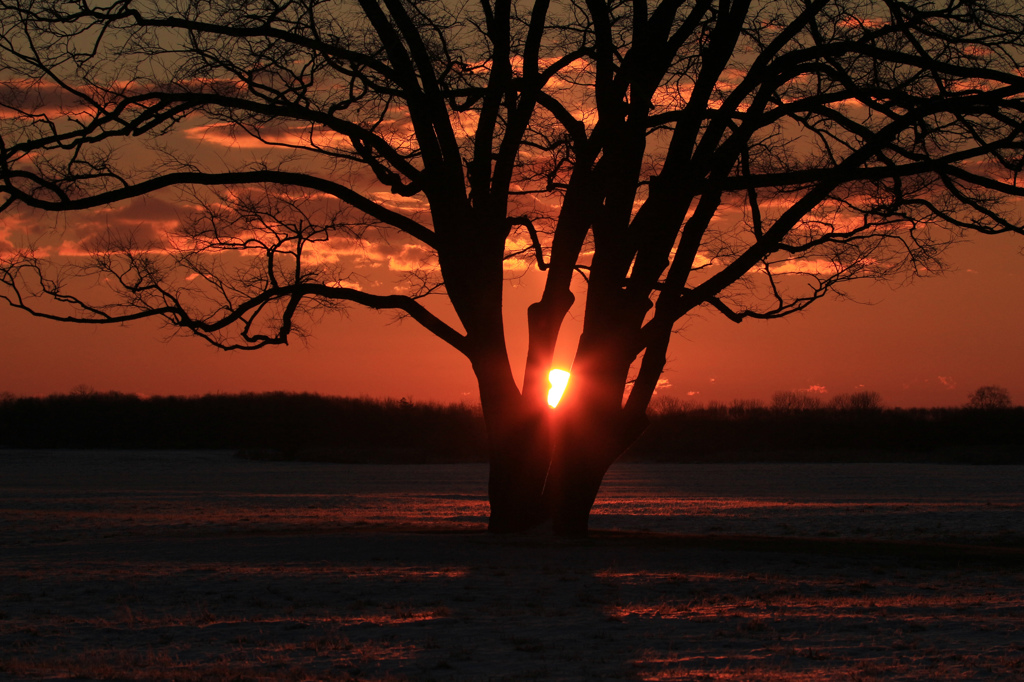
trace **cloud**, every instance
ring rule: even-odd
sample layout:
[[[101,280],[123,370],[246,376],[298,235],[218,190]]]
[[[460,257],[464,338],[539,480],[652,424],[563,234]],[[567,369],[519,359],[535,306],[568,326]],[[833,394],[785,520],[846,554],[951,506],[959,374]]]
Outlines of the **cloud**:
[[[388,249],[379,247],[386,247],[391,245],[378,245],[376,252],[382,254],[386,258],[389,269],[393,271],[404,272],[423,270],[436,271],[438,267],[436,254],[426,247],[416,244],[405,244],[397,251],[387,254]]]
[[[410,273],[429,274],[439,270],[434,250],[398,232],[371,228],[361,223],[362,217],[348,215],[354,211],[332,196],[277,186],[250,186],[225,189],[203,206],[151,195],[61,217],[37,216],[28,211],[0,215],[0,252],[10,252],[19,246],[38,244],[41,255],[77,258],[129,248],[154,254],[188,251],[204,245],[189,238],[192,226],[202,237],[217,235],[224,247],[207,248],[208,255],[216,256],[218,250],[246,258],[266,257],[267,251],[262,245],[282,242],[284,254],[294,246],[294,240],[281,242],[302,225],[312,239],[303,244],[303,262],[310,272],[323,265],[324,282],[342,282],[354,274],[394,284],[395,277],[370,276],[372,269],[401,276]],[[308,232],[310,224],[324,226],[319,234]],[[507,264],[507,267],[525,267],[525,260]],[[248,239],[251,246],[242,249]]]
[[[167,83],[145,83],[138,81],[116,80],[103,84],[79,84],[73,92],[53,81],[34,79],[11,79],[0,82],[0,118],[19,118],[26,115],[51,118],[66,117],[70,118],[95,117],[102,111],[110,111],[113,107],[122,103],[125,97],[136,97],[154,92],[153,100],[140,100],[121,113],[141,112],[157,102],[158,93],[210,92],[234,96],[243,85],[238,81],[218,79],[193,79]]]
[[[656,108],[662,109],[683,108],[689,100],[692,95],[694,87],[692,83],[674,83],[660,86],[656,88],[652,96],[652,105]]]
[[[395,194],[388,191],[371,192],[369,195],[375,202],[393,211],[406,215],[420,215],[429,212],[429,205],[424,197],[420,196],[407,197]]]
[[[326,286],[334,288],[341,288],[359,291],[363,291],[365,289],[358,282],[352,281],[328,281],[330,282],[325,282]]]
[[[837,26],[841,28],[854,28],[877,29],[887,26],[889,22],[879,18],[875,18],[851,16],[838,21]]]
[[[57,252],[60,256],[84,256],[99,251],[117,250],[118,245],[131,245],[135,248],[151,251],[158,251],[170,249],[174,233],[181,227],[182,215],[190,211],[188,206],[151,195],[134,199],[86,212],[79,212],[68,224]]]
[[[511,257],[505,259],[503,262],[503,270],[509,272],[523,272],[531,266],[532,262],[526,258],[520,257]]]
[[[310,147],[351,150],[353,148],[349,138],[319,126],[302,125],[294,126],[260,126],[256,132],[258,137],[246,129],[233,123],[220,122],[194,126],[183,131],[186,138],[233,149],[266,149],[278,145],[282,145],[306,148]]]
[[[151,196],[137,198],[100,208],[55,216],[42,211],[13,207],[0,216],[0,251],[10,252],[15,249],[33,247],[40,257],[79,257],[118,250],[118,246],[130,245],[138,250],[161,251],[170,247],[169,235],[179,228],[182,213],[189,208]]]
[[[12,253],[20,247],[27,246],[26,242],[32,241],[32,233],[37,231],[37,224],[25,214],[8,211],[0,215],[0,254]]]
[[[36,116],[56,116],[67,110],[76,108],[71,105],[76,102],[79,108],[85,107],[81,101],[71,96],[62,88],[51,82],[22,79],[0,81],[0,118],[23,118],[26,114]]]
[[[798,260],[788,260],[780,263],[770,264],[769,269],[772,274],[808,274],[826,276],[835,275],[839,270],[839,266],[831,260],[823,259],[800,259]]]
[[[304,252],[310,264],[337,263],[343,260],[348,260],[351,266],[385,267],[390,271],[399,273],[421,271],[436,271],[438,267],[436,255],[430,248],[417,243],[403,243],[390,241],[362,239],[349,236],[333,236],[327,241],[310,243]]]
[[[451,112],[450,119],[453,130],[458,137],[470,138],[475,135],[479,122],[479,112],[472,110],[458,112]]]

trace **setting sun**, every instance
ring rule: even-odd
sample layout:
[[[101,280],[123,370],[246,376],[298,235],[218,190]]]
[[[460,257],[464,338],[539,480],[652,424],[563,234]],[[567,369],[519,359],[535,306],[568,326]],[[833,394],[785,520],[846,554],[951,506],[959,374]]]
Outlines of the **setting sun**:
[[[556,407],[564,392],[570,376],[570,372],[559,369],[553,369],[549,372],[548,379],[551,386],[547,396],[547,400],[550,407]]]

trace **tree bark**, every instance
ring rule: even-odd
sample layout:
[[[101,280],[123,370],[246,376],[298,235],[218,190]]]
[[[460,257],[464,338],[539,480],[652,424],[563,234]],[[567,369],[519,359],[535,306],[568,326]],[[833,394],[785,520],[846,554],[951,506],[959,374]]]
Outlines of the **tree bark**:
[[[546,421],[541,416],[509,418],[500,414],[494,421],[494,426],[488,425],[490,464],[488,490],[490,506],[489,531],[496,533],[522,532],[536,527],[549,518],[550,513],[543,496],[550,460],[550,446]]]
[[[586,536],[589,525],[589,517],[605,474],[613,463],[639,436],[646,426],[646,420],[631,418],[630,413],[617,406],[609,410],[577,396],[555,409],[523,399],[485,410],[489,438],[490,468],[488,491],[491,511],[488,530],[495,533],[511,533],[528,531],[550,520],[552,533],[562,536]]]
[[[595,409],[587,405],[570,405],[568,411],[561,416],[554,430],[552,459],[545,491],[546,506],[551,513],[553,534],[561,536],[584,536],[588,533],[590,515],[604,477],[610,467],[642,433],[646,426],[646,420],[633,422],[621,408],[611,412]]]
[[[554,534],[566,536],[583,536],[587,534],[589,516],[604,476],[610,466],[641,432],[643,428],[629,428],[621,410],[614,416],[571,404],[553,410],[544,405],[541,410],[531,409],[520,400],[486,416],[489,442],[490,468],[488,488],[490,507],[489,531],[495,533],[511,533],[528,531],[550,520]]]

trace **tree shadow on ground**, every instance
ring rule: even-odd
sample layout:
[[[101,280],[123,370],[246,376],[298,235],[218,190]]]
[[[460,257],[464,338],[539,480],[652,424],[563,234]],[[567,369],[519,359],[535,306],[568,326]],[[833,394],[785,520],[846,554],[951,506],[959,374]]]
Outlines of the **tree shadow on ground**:
[[[1018,607],[1024,593],[1022,548],[863,540],[598,531],[586,540],[554,540],[531,536],[492,536],[474,529],[402,526],[333,531],[211,532],[200,529],[153,536],[117,536],[79,541],[33,542],[6,547],[0,565],[3,611],[0,617],[0,673],[19,678],[66,676],[98,679],[183,680],[231,676],[242,679],[562,679],[808,679],[850,675],[865,678],[969,678],[983,671],[1006,678],[1024,669]]]

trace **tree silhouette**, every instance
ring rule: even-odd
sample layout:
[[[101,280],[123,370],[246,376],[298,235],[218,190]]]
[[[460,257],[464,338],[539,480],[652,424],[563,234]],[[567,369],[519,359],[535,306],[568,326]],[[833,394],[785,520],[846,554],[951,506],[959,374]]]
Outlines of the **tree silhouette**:
[[[441,2],[437,0],[110,0],[0,0],[2,66],[0,199],[6,221],[0,277],[7,302],[46,318],[101,323],[159,317],[227,349],[281,344],[327,312],[350,304],[395,311],[416,321],[470,360],[477,379],[490,442],[491,530],[514,532],[552,519],[556,533],[582,534],[604,472],[643,429],[674,326],[691,311],[708,307],[735,321],[787,316],[855,280],[915,276],[942,269],[942,250],[968,233],[1020,232],[1024,20],[1018,3],[1004,0],[943,1],[858,0],[610,2],[603,0]],[[529,349],[520,382],[506,350],[502,303],[506,279],[528,266],[546,273],[543,295],[528,310]],[[557,410],[544,401],[556,339],[579,294],[583,320],[568,390]],[[359,266],[386,258],[401,278],[378,286]],[[130,222],[144,196],[150,216]]]
[[[971,393],[966,407],[973,409],[1006,409],[1011,408],[1013,404],[1008,391],[1004,388],[999,386],[983,386]]]

